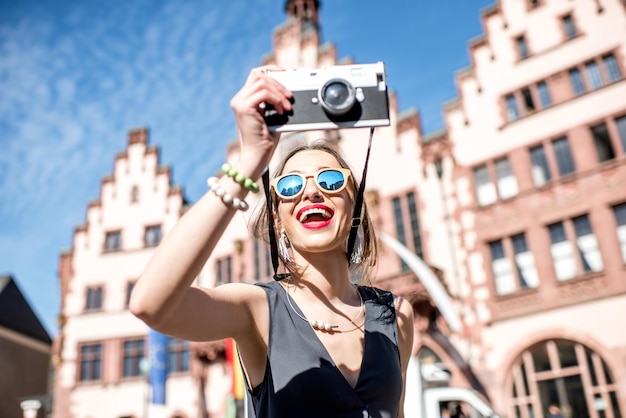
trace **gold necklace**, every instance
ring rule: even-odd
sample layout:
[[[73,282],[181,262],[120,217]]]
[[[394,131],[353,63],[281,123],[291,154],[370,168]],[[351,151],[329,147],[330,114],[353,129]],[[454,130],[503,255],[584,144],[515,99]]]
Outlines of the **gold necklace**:
[[[339,328],[345,326],[352,324],[356,326],[355,321],[364,313],[365,307],[363,299],[357,287],[357,294],[360,300],[360,307],[359,311],[356,316],[352,319],[346,322],[339,324],[335,325],[321,321],[313,320],[310,321],[296,310],[292,303],[292,299],[288,291],[287,287],[284,287],[288,303],[291,308],[295,314],[310,325],[313,329],[325,332],[329,332]]]

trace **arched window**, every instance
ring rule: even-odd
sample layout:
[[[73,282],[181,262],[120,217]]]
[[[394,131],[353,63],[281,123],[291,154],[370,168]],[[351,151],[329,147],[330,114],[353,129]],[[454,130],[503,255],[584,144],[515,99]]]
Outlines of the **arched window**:
[[[539,342],[525,350],[515,362],[512,369],[509,389],[510,403],[510,416],[517,418],[536,418],[547,417],[549,408],[558,407],[565,418],[582,418],[586,417],[597,418],[621,418],[623,415],[618,402],[618,387],[605,361],[595,352],[583,344],[567,340],[556,339]]]

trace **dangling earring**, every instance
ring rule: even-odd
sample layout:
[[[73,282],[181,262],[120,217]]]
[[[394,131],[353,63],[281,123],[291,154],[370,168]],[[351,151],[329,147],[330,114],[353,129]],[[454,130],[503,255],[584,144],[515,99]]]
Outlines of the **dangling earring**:
[[[280,235],[278,242],[278,250],[280,255],[283,260],[283,262],[287,263],[291,261],[291,258],[288,249],[290,245],[288,238],[285,232],[283,231]]]
[[[352,253],[350,257],[351,264],[360,264],[363,260],[363,227],[361,223],[358,228],[356,236]]]

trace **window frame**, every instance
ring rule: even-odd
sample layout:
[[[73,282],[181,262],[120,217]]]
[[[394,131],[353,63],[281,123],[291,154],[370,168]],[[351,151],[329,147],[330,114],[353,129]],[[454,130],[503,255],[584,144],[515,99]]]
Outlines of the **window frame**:
[[[517,53],[518,60],[521,61],[528,59],[532,55],[530,49],[529,45],[528,40],[525,34],[522,34],[515,36],[514,41],[515,49]]]
[[[530,164],[531,172],[531,176],[533,183],[536,187],[542,187],[551,182],[552,178],[551,168],[548,159],[546,147],[543,143],[539,143],[539,144],[532,146],[528,149],[531,165]],[[538,184],[537,177],[534,173],[535,173],[535,167],[538,167],[541,172],[544,181],[540,184]],[[533,152],[540,149],[542,153],[539,155]]]
[[[553,104],[552,94],[551,94],[549,85],[548,81],[544,79],[545,80],[540,80],[535,83],[535,88],[539,97],[539,104],[542,106],[538,109],[545,109],[550,108]],[[539,86],[544,86],[542,87]]]
[[[494,204],[498,201],[498,193],[496,184],[493,179],[489,164],[487,162],[477,165],[472,168],[473,181],[474,185],[474,191],[476,198],[477,205],[480,207],[487,207]],[[481,183],[478,181],[484,179],[490,180],[485,183]],[[488,200],[481,201],[481,197],[486,195]],[[480,193],[480,190],[488,190],[485,192]],[[481,186],[486,188],[481,188]]]
[[[85,288],[85,302],[83,311],[89,313],[102,311],[104,307],[104,285],[90,285]]]
[[[103,372],[104,368],[103,365],[105,344],[101,341],[90,341],[88,342],[82,342],[78,344],[77,353],[77,364],[76,371],[77,375],[76,380],[77,384],[101,383],[103,379]],[[86,363],[90,365],[89,373],[88,373],[90,377],[83,379],[84,364]],[[84,349],[90,347],[99,349],[95,352],[84,353]],[[94,368],[91,365],[96,363],[98,367]]]
[[[116,229],[114,230],[110,230],[105,232],[105,236],[103,248],[103,252],[107,253],[111,253],[121,251],[123,246],[122,239],[122,229]],[[114,245],[110,245],[112,238]]]
[[[569,41],[579,36],[580,34],[573,15],[571,12],[565,14],[560,16],[561,26],[564,35],[565,41]],[[568,22],[570,23],[568,26]]]
[[[215,273],[216,275],[215,286],[233,282],[233,258],[231,254],[223,256],[216,259],[215,264]]]
[[[576,166],[576,162],[572,153],[569,139],[567,135],[561,136],[551,140],[551,145],[554,155],[557,167],[557,171],[561,178],[575,174],[577,169]],[[558,157],[567,157],[566,161]],[[566,147],[559,146],[566,143]],[[557,149],[557,143],[559,144]]]
[[[121,365],[120,378],[123,380],[140,378],[143,377],[141,365],[143,359],[147,358],[148,350],[147,338],[143,337],[125,338],[120,341],[121,359]],[[130,363],[130,370],[127,370],[127,359]],[[130,346],[126,347],[128,343]]]
[[[537,289],[540,285],[540,279],[537,270],[537,262],[534,253],[530,247],[527,238],[527,233],[523,231],[486,242],[487,254],[490,261],[490,270],[492,278],[494,293],[496,297],[504,297],[529,290]],[[523,238],[525,251],[518,251],[515,245],[515,239],[520,237]],[[527,263],[532,259],[532,268],[527,270],[532,275],[526,276],[521,274],[523,269],[520,264],[527,264],[529,267],[531,263]],[[525,261],[520,258],[527,254],[531,255]],[[499,252],[494,251],[497,247]],[[530,270],[534,270],[533,274]]]
[[[503,200],[511,199],[519,194],[519,185],[517,177],[510,162],[510,158],[506,155],[493,160],[496,178],[496,190],[498,199]],[[508,187],[507,184],[511,184]]]
[[[594,228],[594,222],[590,213],[581,213],[581,214],[546,224],[550,245],[550,253],[552,260],[552,266],[555,279],[559,282],[567,282],[577,278],[592,274],[601,273],[606,268],[604,261],[599,239],[596,232],[597,228]],[[567,276],[563,276],[559,277],[557,266],[557,261],[563,261],[564,258],[555,259],[555,246],[565,242],[568,244],[570,256],[574,265],[569,267],[573,271]],[[589,265],[588,260],[593,260],[589,252],[586,252],[583,246],[589,247],[590,241],[594,241],[595,250],[598,254],[595,262],[600,266],[596,269],[586,267]],[[589,226],[590,233],[584,235],[576,226],[576,220],[586,218]],[[563,231],[559,241],[555,241],[551,229],[554,225],[561,225]]]
[[[602,163],[615,160],[617,157],[617,151],[608,125],[606,121],[602,120],[597,123],[593,124],[588,127],[596,153],[598,163]]]
[[[588,92],[587,86],[586,86],[583,73],[579,67],[573,67],[567,70],[569,82],[570,82],[570,87],[574,97],[578,97],[583,95]]]
[[[172,337],[168,337],[167,350],[167,369],[168,373],[185,373],[190,371],[191,363],[191,349],[189,341]],[[173,371],[171,367],[172,363],[177,364]]]
[[[148,248],[155,247],[159,245],[163,237],[162,224],[153,224],[151,225],[146,225],[144,229],[144,248]]]
[[[615,83],[621,81],[624,77],[622,69],[619,62],[614,52],[608,52],[608,53],[601,55],[599,59],[601,61],[602,65],[601,64],[602,71],[606,77],[607,84]],[[607,58],[612,58],[611,62],[615,64],[612,66],[607,66]],[[617,78],[613,78],[611,69],[617,72]]]
[[[613,217],[615,224],[615,230],[617,237],[619,247],[620,246],[622,258],[622,262],[626,265],[626,202],[621,202],[623,203],[618,203],[611,206],[611,209],[613,213]]]

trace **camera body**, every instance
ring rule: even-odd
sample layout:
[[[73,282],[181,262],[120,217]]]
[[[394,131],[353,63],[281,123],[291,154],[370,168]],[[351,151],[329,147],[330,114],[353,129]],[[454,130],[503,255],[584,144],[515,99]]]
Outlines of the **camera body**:
[[[316,69],[290,69],[283,71],[268,71],[267,75],[277,80],[293,93],[292,111],[280,115],[270,106],[266,107],[264,117],[270,131],[281,132],[386,126],[390,125],[388,94],[384,62],[369,64],[327,66]]]

